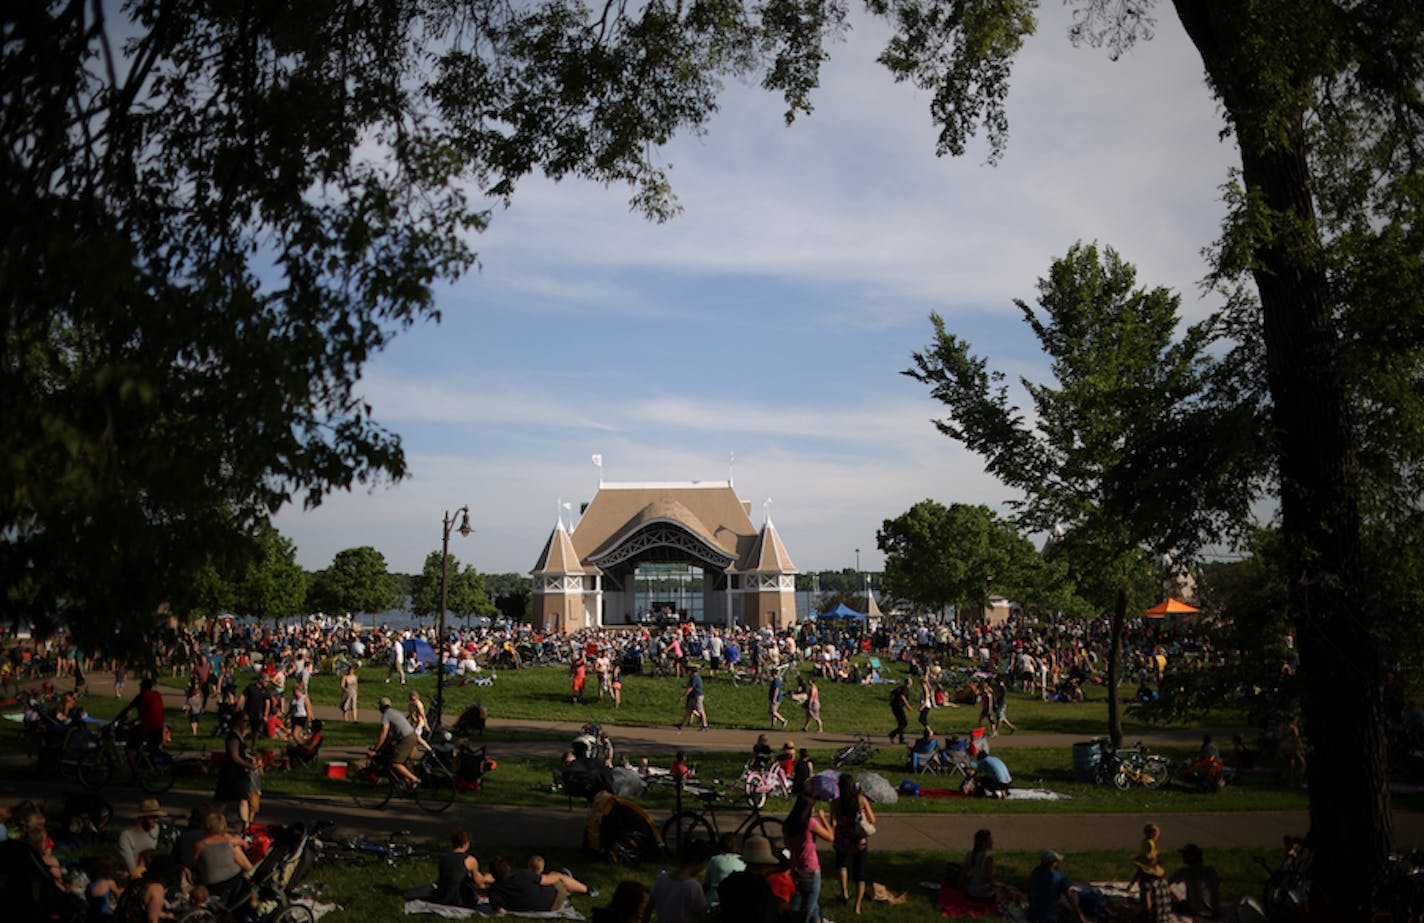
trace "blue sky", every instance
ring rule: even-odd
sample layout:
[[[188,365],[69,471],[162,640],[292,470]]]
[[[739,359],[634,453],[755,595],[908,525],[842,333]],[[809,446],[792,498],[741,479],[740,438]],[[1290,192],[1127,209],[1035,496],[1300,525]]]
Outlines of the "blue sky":
[[[439,293],[443,321],[406,332],[368,366],[360,388],[380,421],[402,437],[411,474],[405,481],[332,497],[316,511],[283,510],[275,524],[297,543],[302,566],[323,568],[341,548],[373,544],[395,571],[414,571],[439,544],[442,512],[469,503],[477,532],[452,541],[452,554],[486,572],[529,571],[555,521],[559,501],[587,501],[599,483],[590,455],[601,452],[607,480],[726,480],[732,451],[734,485],[760,525],[764,499],[793,559],[802,571],[851,567],[879,568],[876,528],[923,498],[1001,506],[1010,494],[983,472],[981,462],[933,429],[938,408],[924,387],[899,373],[929,340],[931,310],[1009,375],[1042,372],[1038,353],[1011,300],[1032,299],[1036,279],[1079,238],[1112,245],[1139,268],[1139,282],[1177,289],[1190,319],[1215,306],[1198,298],[1202,248],[1214,240],[1224,210],[1218,189],[1235,161],[1197,59],[1167,6],[1156,37],[1115,63],[1101,50],[1069,45],[1067,10],[1049,2],[1016,67],[1010,99],[1011,141],[1000,164],[989,167],[982,144],[960,159],[936,158],[926,96],[892,80],[874,60],[885,32],[860,20],[846,42],[834,47],[811,115],[786,128],[779,99],[752,88],[730,85],[706,136],[677,139],[663,154],[684,212],[670,223],[656,225],[628,211],[628,190],[578,182],[527,181],[476,242],[482,268]]]

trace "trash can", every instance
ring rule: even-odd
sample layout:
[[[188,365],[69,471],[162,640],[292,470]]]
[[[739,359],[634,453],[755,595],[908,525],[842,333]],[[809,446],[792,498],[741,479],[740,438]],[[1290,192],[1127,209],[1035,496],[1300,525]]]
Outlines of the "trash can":
[[[1073,777],[1075,781],[1091,783],[1095,781],[1096,768],[1101,760],[1101,752],[1098,740],[1085,741],[1072,744],[1072,759]]]

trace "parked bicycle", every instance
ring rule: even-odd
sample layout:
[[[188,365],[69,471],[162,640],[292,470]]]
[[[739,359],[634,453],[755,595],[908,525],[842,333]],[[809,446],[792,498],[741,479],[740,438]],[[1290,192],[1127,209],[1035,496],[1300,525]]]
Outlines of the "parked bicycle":
[[[1154,789],[1164,786],[1171,778],[1171,763],[1166,757],[1150,753],[1139,741],[1135,748],[1118,748],[1113,746],[1110,740],[1100,739],[1099,744],[1100,760],[1095,771],[1095,782],[1100,785],[1112,784],[1117,788],[1125,790],[1135,784]]]
[[[385,838],[380,838],[362,835],[325,841],[321,862],[379,862],[394,868],[399,863],[416,857],[418,850],[408,839],[411,831],[398,831]]]
[[[698,840],[715,846],[722,834],[715,805],[722,797],[717,789],[684,790],[703,802],[703,810],[681,810],[666,820],[661,831],[665,847],[672,855],[681,855],[685,844]],[[777,847],[782,841],[784,823],[781,819],[764,816],[755,806],[731,832],[741,842],[746,836],[757,835],[767,837]]]
[[[739,780],[747,803],[753,810],[764,807],[769,797],[788,798],[793,795],[792,778],[788,775],[780,762],[773,761],[769,765],[752,760],[747,763]]]
[[[412,790],[409,785],[395,770],[389,747],[384,749],[374,755],[366,766],[358,770],[350,783],[352,798],[359,806],[378,809],[383,808],[397,795],[411,795],[422,810],[432,813],[443,812],[453,804],[456,796],[456,782],[454,773],[440,756],[428,751],[413,769],[420,783]]]
[[[837,768],[860,765],[865,763],[876,754],[877,749],[866,735],[861,734],[855,742],[836,751],[832,758],[832,765]]]

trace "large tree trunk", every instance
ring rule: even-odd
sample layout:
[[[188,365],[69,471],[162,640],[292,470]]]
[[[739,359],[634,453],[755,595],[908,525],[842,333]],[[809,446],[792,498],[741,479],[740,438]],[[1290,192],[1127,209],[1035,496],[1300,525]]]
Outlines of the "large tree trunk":
[[[1285,109],[1278,84],[1262,79],[1259,69],[1287,65],[1284,77],[1307,98],[1318,62],[1300,49],[1278,48],[1269,63],[1259,60],[1267,16],[1282,15],[1283,9],[1249,9],[1237,0],[1176,0],[1177,10],[1224,105],[1241,149],[1244,185],[1273,214],[1273,235],[1253,242],[1254,274],[1260,298],[1281,485],[1282,531],[1286,546],[1289,601],[1298,636],[1305,736],[1319,747],[1307,764],[1312,842],[1315,852],[1313,900],[1333,919],[1368,919],[1369,886],[1389,851],[1391,835],[1379,648],[1370,630],[1363,566],[1358,474],[1348,404],[1311,189],[1300,102],[1295,112]],[[1348,733],[1348,752],[1326,746]],[[1290,42],[1289,27],[1270,42]]]

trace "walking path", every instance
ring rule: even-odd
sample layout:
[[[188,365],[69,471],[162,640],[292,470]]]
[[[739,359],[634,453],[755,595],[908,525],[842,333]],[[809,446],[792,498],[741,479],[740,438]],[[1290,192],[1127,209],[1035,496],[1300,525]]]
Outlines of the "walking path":
[[[1000,814],[992,811],[993,802],[985,802],[986,811],[965,815],[884,813],[875,838],[875,849],[963,852],[979,827],[991,827],[1000,850],[1035,850],[1048,846],[1063,850],[1120,849],[1127,855],[1138,842],[1143,825],[1149,821],[1162,824],[1164,851],[1192,841],[1206,847],[1266,847],[1278,845],[1283,834],[1303,834],[1309,825],[1304,811],[1229,813]],[[384,811],[363,810],[344,798],[307,795],[265,797],[260,819],[275,822],[320,818],[335,820],[340,831],[372,833],[408,830],[416,837],[443,837],[455,822],[467,826],[480,844],[537,847],[579,844],[585,820],[581,805],[539,808],[484,804],[476,792],[442,815],[423,815],[413,804],[397,802]],[[672,728],[604,726],[620,751],[666,756],[681,747],[689,751],[734,750],[750,752],[757,730],[714,728],[705,733],[679,732]],[[499,743],[500,756],[556,759],[580,727],[576,722],[490,719],[489,730],[557,732],[561,739]],[[1424,813],[1395,812],[1396,848],[1424,848]],[[23,785],[0,777],[0,800],[11,801],[24,797],[58,798],[68,786],[58,782]],[[995,739],[999,748],[1067,746],[1081,738],[1074,735],[1021,733]],[[143,793],[136,788],[112,788],[105,791],[122,823],[132,816]],[[799,745],[827,749],[854,740],[854,734],[791,734]],[[202,792],[173,792],[161,799],[169,813],[185,816],[191,806],[206,798]],[[1158,746],[1198,742],[1201,729],[1141,735],[1142,741]],[[90,694],[113,695],[103,676],[90,678]],[[317,705],[315,717],[339,722],[339,708]],[[168,707],[182,708],[181,693],[161,686]],[[332,755],[365,753],[358,748],[332,748]],[[1231,728],[1212,732],[1229,739]]]

